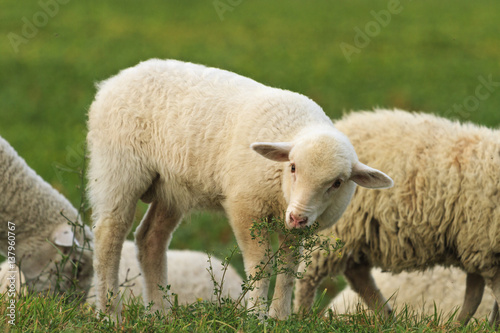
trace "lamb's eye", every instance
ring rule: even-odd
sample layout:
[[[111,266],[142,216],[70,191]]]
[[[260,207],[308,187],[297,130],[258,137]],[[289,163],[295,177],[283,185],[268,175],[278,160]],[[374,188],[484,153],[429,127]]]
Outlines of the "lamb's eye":
[[[341,180],[343,179],[337,179],[337,181],[336,179],[332,185],[332,188],[337,189],[341,186],[343,181]]]
[[[293,162],[290,167],[291,167],[291,173],[295,173],[295,165]]]

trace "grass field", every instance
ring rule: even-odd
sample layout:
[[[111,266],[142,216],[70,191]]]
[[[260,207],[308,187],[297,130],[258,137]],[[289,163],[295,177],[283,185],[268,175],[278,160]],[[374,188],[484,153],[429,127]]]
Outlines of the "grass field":
[[[0,24],[2,35],[0,39],[0,133],[39,174],[68,197],[73,204],[79,205],[82,193],[79,170],[83,167],[87,111],[95,93],[94,83],[148,58],[172,58],[201,63],[230,70],[269,85],[300,92],[312,98],[334,119],[347,111],[383,107],[432,112],[497,128],[500,121],[500,30],[498,23],[500,1],[431,1],[317,1],[310,5],[298,0],[284,2],[229,0],[186,2],[178,1],[156,1],[140,2],[111,0],[99,3],[78,1],[44,0],[39,2],[9,2],[1,5]],[[196,212],[177,230],[170,247],[212,251],[221,256],[235,245],[234,237],[223,215]],[[368,324],[357,331],[380,331],[394,326],[374,326]],[[234,265],[242,272],[241,258],[235,258]],[[137,220],[143,215],[146,206],[139,205]],[[75,319],[90,318],[81,313]],[[427,331],[424,324],[415,331]]]
[[[404,309],[397,313],[394,319],[389,320],[363,312],[347,316],[335,316],[330,312],[323,317],[319,312],[303,317],[296,315],[285,321],[278,321],[271,319],[262,322],[254,315],[243,312],[232,313],[231,305],[226,304],[222,306],[199,302],[189,306],[174,307],[168,318],[157,315],[152,315],[145,313],[144,308],[139,302],[132,302],[125,306],[123,323],[119,325],[106,321],[96,319],[93,308],[87,305],[82,306],[53,297],[40,298],[33,296],[25,296],[17,302],[19,312],[25,314],[17,320],[17,327],[9,326],[10,332],[121,332],[195,332],[199,333],[226,332],[276,332],[280,333],[299,332],[402,332],[496,332],[486,322],[474,322],[463,328],[457,326],[457,324],[438,315],[425,317]],[[0,314],[5,318],[5,312],[0,308]]]

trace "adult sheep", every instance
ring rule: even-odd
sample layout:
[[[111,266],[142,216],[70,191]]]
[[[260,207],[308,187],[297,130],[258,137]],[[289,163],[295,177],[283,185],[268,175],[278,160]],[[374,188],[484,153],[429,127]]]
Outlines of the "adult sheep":
[[[118,294],[118,271],[122,244],[131,227],[136,204],[139,199],[152,204],[135,234],[139,259],[144,276],[146,291],[145,303],[154,302],[153,311],[168,308],[157,285],[167,285],[165,252],[172,234],[184,214],[194,208],[225,209],[243,255],[247,276],[255,276],[259,263],[265,261],[267,247],[251,237],[249,229],[254,221],[264,217],[284,215],[288,228],[304,228],[317,220],[325,227],[335,222],[345,209],[357,184],[373,188],[390,187],[393,181],[381,172],[358,162],[356,154],[348,139],[334,127],[331,121],[317,104],[300,94],[268,87],[249,79],[227,71],[179,61],[153,59],[122,71],[117,75],[99,84],[99,90],[89,112],[88,129],[88,142],[90,157],[88,177],[89,196],[95,224],[95,270],[97,275],[98,308],[105,311],[108,291]],[[293,276],[282,274],[278,278],[270,313],[273,317],[286,318],[290,312]],[[269,279],[257,281],[250,294],[251,304],[257,305],[267,298]],[[119,318],[120,303],[114,298],[109,308]],[[255,152],[267,158],[258,157]]]
[[[222,262],[217,258],[211,257],[209,261],[206,253],[188,250],[169,250],[167,253],[167,261],[168,263],[167,274],[171,292],[176,294],[178,303],[182,305],[194,303],[199,299],[210,301],[215,301],[217,296],[214,293],[214,279],[222,288],[221,295],[236,300],[241,296],[243,280],[232,266],[228,266],[226,270],[222,270]],[[119,274],[120,292],[122,297],[126,300],[132,297],[143,296],[143,281],[138,261],[136,255],[135,244],[131,241],[125,241],[122,250]],[[87,300],[91,303],[95,303],[96,297],[95,280],[94,285],[89,291]]]
[[[398,274],[383,272],[378,268],[374,268],[371,272],[377,286],[383,295],[389,297],[389,303],[393,309],[403,310],[405,305],[413,313],[425,315],[433,315],[437,312],[448,316],[456,312],[465,295],[466,275],[463,271],[457,268],[446,268],[438,266],[432,269],[421,272],[402,272]],[[336,313],[353,313],[366,308],[358,294],[348,286],[333,299],[329,306]],[[487,291],[474,317],[479,318],[486,318],[490,313],[495,300],[493,295]]]
[[[67,199],[46,182],[31,169],[8,142],[0,136],[0,253],[9,259],[9,263],[19,265],[26,279],[27,285],[31,291],[40,292],[67,291],[74,288],[86,292],[90,287],[93,274],[91,244],[93,237],[90,229],[79,222],[78,212]],[[68,224],[68,220],[73,221],[75,226]]]
[[[500,131],[470,124],[463,124],[427,114],[399,111],[378,110],[374,112],[357,112],[349,114],[335,124],[337,128],[349,136],[361,160],[390,172],[397,185],[389,191],[366,191],[358,187],[349,207],[336,225],[325,231],[325,235],[335,234],[346,243],[341,258],[336,254],[325,256],[318,252],[304,279],[298,280],[294,310],[311,305],[318,285],[325,276],[344,273],[352,288],[357,291],[372,309],[383,304],[385,299],[379,292],[370,275],[371,266],[375,266],[394,273],[405,271],[425,270],[436,265],[459,267],[467,273],[467,293],[458,319],[466,323],[481,301],[485,280],[491,287],[498,302],[500,295]],[[384,309],[388,314],[391,310],[388,304]]]

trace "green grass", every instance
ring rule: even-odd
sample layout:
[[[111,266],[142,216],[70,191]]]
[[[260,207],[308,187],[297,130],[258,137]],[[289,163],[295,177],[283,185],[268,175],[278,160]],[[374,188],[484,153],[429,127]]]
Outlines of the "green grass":
[[[86,113],[95,93],[94,83],[148,58],[174,58],[228,69],[270,85],[288,89],[308,95],[321,105],[329,116],[336,119],[348,110],[371,109],[375,107],[394,107],[444,114],[455,105],[463,104],[480,83],[478,77],[492,76],[493,81],[500,82],[500,44],[498,40],[498,16],[500,1],[401,1],[402,11],[391,16],[391,22],[370,39],[370,43],[347,61],[339,47],[341,43],[355,44],[355,26],[362,30],[374,19],[370,11],[378,12],[387,8],[388,1],[317,1],[310,5],[298,0],[275,2],[260,0],[242,2],[223,14],[222,21],[211,1],[156,1],[140,2],[111,0],[103,2],[70,1],[60,6],[56,15],[15,51],[8,38],[10,32],[21,36],[25,18],[30,21],[42,10],[38,2],[7,2],[0,12],[0,102],[0,132],[40,175],[69,198],[73,204],[78,205],[81,191],[78,171],[83,163]],[[195,213],[186,219],[173,238],[171,247],[210,251],[220,256],[236,244],[224,215],[208,213]],[[465,117],[454,112],[450,116],[494,127],[500,123],[500,87],[494,87],[493,91]],[[145,210],[145,205],[139,205],[136,225]],[[242,274],[241,258],[235,258],[234,264]],[[328,285],[330,291],[338,287],[336,283]]]
[[[124,305],[122,324],[117,324],[110,321],[96,319],[94,308],[87,304],[80,304],[76,301],[54,296],[42,297],[27,295],[16,301],[16,326],[8,325],[7,308],[0,305],[0,326],[7,332],[94,332],[98,331],[113,332],[123,331],[132,332],[262,332],[454,332],[496,332],[487,322],[474,320],[465,327],[460,327],[452,320],[438,314],[422,316],[407,309],[400,310],[393,319],[385,319],[375,314],[362,311],[352,315],[335,315],[330,312],[317,311],[303,315],[294,315],[286,321],[260,320],[255,314],[243,311],[233,312],[233,304],[230,302],[219,305],[206,302],[199,302],[186,306],[174,306],[167,316],[147,313],[139,298]],[[0,295],[0,302],[5,305],[7,296]]]

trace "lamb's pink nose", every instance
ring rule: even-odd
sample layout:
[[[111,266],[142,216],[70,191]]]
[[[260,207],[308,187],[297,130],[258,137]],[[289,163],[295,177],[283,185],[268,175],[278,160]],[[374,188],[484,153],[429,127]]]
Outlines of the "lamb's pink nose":
[[[292,213],[290,213],[290,227],[295,228],[302,228],[306,226],[307,225],[308,217],[303,217],[295,215]]]

